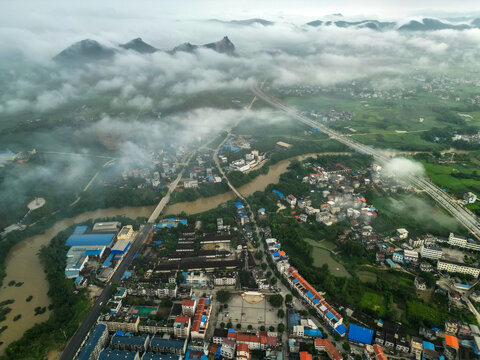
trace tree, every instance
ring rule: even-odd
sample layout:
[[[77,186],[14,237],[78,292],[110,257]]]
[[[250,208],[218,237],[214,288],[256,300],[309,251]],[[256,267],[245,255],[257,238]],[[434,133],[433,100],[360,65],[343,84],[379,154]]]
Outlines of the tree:
[[[230,300],[231,296],[231,294],[229,290],[226,290],[222,289],[217,292],[217,300],[222,303],[226,303]]]
[[[272,286],[276,285],[277,281],[277,278],[276,277],[272,277],[270,280],[271,285],[274,285]]]
[[[185,279],[182,273],[183,272],[178,272],[176,276],[176,280],[177,284],[181,284]]]
[[[264,325],[261,325],[260,327],[260,331],[265,331],[266,329]]]
[[[241,329],[242,326],[239,322],[236,326],[237,329]]]
[[[229,321],[227,324],[227,328],[232,328],[233,326],[233,324]]]
[[[275,330],[276,329],[272,326],[270,326],[269,329],[270,332],[274,332]]]
[[[252,330],[253,328],[253,327],[250,323],[247,328],[249,329],[247,330]]]
[[[220,325],[221,328],[225,328],[225,323],[223,322],[221,322]]]
[[[272,273],[271,271],[267,271],[266,275],[268,278],[271,277]]]
[[[264,262],[262,262],[261,266],[264,271],[266,270],[268,265]]]
[[[344,342],[342,345],[342,347],[346,352],[350,352],[350,350],[351,348],[349,343],[348,342]]]
[[[285,311],[283,309],[279,309],[277,313],[277,315],[279,318],[283,318],[285,315]]]
[[[278,332],[283,332],[285,329],[285,325],[283,323],[279,323],[281,324],[278,324],[277,328]]]
[[[285,297],[285,302],[288,303],[292,302],[293,298],[294,297],[290,294],[287,294]]]
[[[283,303],[283,299],[282,295],[278,294],[273,294],[275,295],[271,295],[268,300],[272,306],[277,307],[281,307]]]
[[[263,252],[261,250],[257,250],[255,253],[255,257],[257,260],[261,260],[263,256]]]

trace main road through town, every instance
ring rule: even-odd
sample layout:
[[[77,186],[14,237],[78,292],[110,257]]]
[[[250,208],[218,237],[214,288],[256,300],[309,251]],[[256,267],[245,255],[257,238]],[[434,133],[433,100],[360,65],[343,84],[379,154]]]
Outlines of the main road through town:
[[[388,162],[391,157],[382,151],[355,141],[350,137],[333,130],[325,125],[300,114],[296,109],[286,105],[281,101],[267,94],[257,85],[252,87],[253,93],[258,97],[274,107],[283,111],[292,117],[306,125],[316,129],[330,136],[330,138],[342,143],[360,153],[370,155],[377,161],[384,163]],[[480,224],[475,215],[441,189],[429,181],[421,177],[410,175],[407,178],[413,185],[425,192],[463,225],[478,239],[480,239]]]
[[[131,263],[134,257],[140,250],[143,244],[144,244],[153,228],[153,224],[163,210],[170,198],[171,193],[174,191],[182,177],[183,169],[169,186],[167,194],[162,198],[145,225],[138,232],[129,250],[125,255],[122,261],[118,266],[110,279],[93,305],[86,317],[83,321],[66,346],[59,360],[69,360],[73,359],[86,337],[92,327],[96,322],[102,308],[103,304],[107,302],[110,297],[110,284],[119,282]],[[192,153],[186,162],[189,162],[193,155]]]

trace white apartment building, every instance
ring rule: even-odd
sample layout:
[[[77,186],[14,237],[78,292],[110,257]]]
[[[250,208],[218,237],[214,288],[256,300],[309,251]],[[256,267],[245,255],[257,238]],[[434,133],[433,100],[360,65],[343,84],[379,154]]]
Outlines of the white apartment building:
[[[444,261],[443,260],[439,260],[437,264],[437,268],[438,270],[442,270],[453,273],[458,273],[469,274],[475,277],[476,278],[478,277],[480,273],[480,269],[462,264]]]

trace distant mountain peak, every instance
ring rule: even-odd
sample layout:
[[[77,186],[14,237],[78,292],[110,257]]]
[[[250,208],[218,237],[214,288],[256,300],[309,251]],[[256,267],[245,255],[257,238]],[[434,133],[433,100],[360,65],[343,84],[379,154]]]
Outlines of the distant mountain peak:
[[[174,53],[179,51],[188,52],[193,52],[199,48],[206,48],[211,49],[217,52],[226,54],[231,55],[235,53],[235,47],[228,37],[229,36],[224,36],[220,41],[214,42],[202,45],[194,45],[188,42],[182,44],[175,47],[172,51]]]
[[[274,22],[267,20],[259,18],[250,18],[252,19],[236,20],[231,20],[227,21],[223,20],[215,19],[209,21],[216,22],[225,24],[229,24],[243,26],[247,26],[251,25],[258,24],[265,26],[269,26],[274,24]]]
[[[106,47],[102,45],[98,42],[94,40],[90,39],[84,39],[73,44],[62,51],[54,57],[55,61],[67,63],[70,62],[85,62],[110,58],[114,55],[114,50]]]
[[[458,30],[463,30],[471,28],[471,26],[464,24],[455,24],[447,23],[437,19],[429,18],[424,18],[420,21],[416,20],[412,20],[406,24],[399,27],[398,30],[403,31],[433,31],[449,29]]]
[[[138,37],[124,44],[120,44],[119,46],[125,49],[129,50],[133,50],[140,53],[152,53],[158,51],[156,50],[159,50],[152,46],[145,42],[144,42],[142,38]]]

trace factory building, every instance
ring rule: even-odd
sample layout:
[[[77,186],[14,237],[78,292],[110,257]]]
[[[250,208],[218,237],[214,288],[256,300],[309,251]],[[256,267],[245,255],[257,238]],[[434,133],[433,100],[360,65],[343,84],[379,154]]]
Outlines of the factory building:
[[[74,246],[102,246],[111,247],[115,237],[115,233],[106,233],[104,234],[73,234],[68,238],[65,245],[69,247]]]

